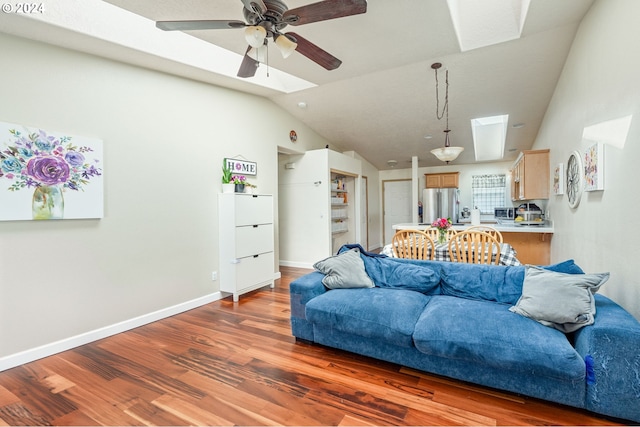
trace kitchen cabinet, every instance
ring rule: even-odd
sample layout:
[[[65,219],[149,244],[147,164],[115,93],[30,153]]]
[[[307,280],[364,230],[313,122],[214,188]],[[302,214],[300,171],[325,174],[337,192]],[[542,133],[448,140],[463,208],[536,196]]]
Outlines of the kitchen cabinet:
[[[517,232],[509,232],[501,231],[502,236],[505,243],[509,243],[516,251],[517,257],[522,264],[547,265],[550,263],[550,247],[553,234],[540,232],[539,233],[533,232],[529,233]]]
[[[458,188],[459,184],[459,172],[452,172],[448,173],[425,174],[425,188]]]
[[[521,152],[513,166],[511,173],[512,177],[511,196],[512,201],[548,199],[549,195],[549,148],[542,150],[528,150]]]
[[[273,195],[256,195],[240,193],[222,193],[218,195],[219,239],[220,291],[233,293],[233,301],[237,302],[241,294],[269,285],[274,288],[274,224]]]

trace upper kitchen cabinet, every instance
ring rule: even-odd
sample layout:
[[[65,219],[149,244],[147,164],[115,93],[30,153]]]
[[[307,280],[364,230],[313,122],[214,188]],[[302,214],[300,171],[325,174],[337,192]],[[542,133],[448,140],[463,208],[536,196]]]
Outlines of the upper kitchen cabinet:
[[[458,188],[459,184],[459,172],[453,172],[449,173],[443,173],[425,174],[425,188]]]
[[[511,171],[512,177],[511,197],[513,201],[529,200],[548,199],[549,195],[549,148],[542,150],[527,150],[520,153]]]

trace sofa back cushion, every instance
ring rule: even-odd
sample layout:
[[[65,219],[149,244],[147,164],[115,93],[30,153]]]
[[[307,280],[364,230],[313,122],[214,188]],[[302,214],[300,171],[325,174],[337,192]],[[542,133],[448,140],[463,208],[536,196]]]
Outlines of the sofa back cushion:
[[[401,259],[393,258],[367,257],[363,257],[366,272],[377,287],[399,289],[415,291],[428,295],[440,294],[440,268],[438,264],[434,264],[428,261]]]
[[[522,294],[523,285],[525,276],[525,266],[482,265],[461,263],[440,263],[441,269],[441,294],[476,300],[482,300],[514,305]],[[585,273],[572,259],[556,264],[541,267],[544,269],[560,273],[579,274]]]
[[[442,266],[441,275],[441,294],[469,299],[490,301],[507,304],[514,304],[522,294],[522,286],[524,279],[524,267],[518,266],[482,265],[462,263],[448,263]]]

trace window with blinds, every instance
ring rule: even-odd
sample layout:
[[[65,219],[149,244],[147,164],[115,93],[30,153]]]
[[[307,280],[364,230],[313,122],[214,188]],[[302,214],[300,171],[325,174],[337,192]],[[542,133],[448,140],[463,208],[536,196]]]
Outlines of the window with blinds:
[[[496,207],[503,207],[506,199],[506,175],[502,174],[493,174],[489,175],[476,175],[472,176],[473,205],[480,210],[481,214],[493,214]]]

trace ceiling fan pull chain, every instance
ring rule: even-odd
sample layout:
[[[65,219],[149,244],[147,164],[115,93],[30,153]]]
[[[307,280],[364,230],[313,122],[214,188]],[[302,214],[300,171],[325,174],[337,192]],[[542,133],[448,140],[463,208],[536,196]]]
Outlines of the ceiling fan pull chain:
[[[269,76],[269,53],[268,44],[265,38],[265,45],[267,49],[266,50],[266,74],[268,78]]]

